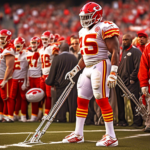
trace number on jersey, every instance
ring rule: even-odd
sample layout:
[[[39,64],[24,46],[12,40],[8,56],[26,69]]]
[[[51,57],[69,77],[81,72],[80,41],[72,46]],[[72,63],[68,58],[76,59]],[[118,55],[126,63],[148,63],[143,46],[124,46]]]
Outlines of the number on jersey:
[[[51,66],[50,59],[50,55],[47,54],[43,55],[42,53],[41,58],[42,64],[42,68],[47,68]]]
[[[20,70],[21,69],[20,62],[21,61],[18,61],[14,63],[14,70]]]
[[[28,56],[27,59],[28,62],[30,67],[37,67],[37,64],[38,60],[37,59],[33,59],[33,57],[32,56]]]
[[[85,37],[81,37],[79,38],[80,44],[81,54],[84,55],[82,54],[87,55],[96,55],[98,52],[98,46],[96,41],[93,41],[96,40],[97,36],[97,34],[95,33],[91,34],[87,34]],[[92,41],[87,41],[87,39],[90,39],[88,38],[93,39]]]

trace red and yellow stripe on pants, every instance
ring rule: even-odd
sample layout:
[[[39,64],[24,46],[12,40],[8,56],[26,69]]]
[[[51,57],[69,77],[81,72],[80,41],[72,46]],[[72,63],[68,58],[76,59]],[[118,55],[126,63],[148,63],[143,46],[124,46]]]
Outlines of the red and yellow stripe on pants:
[[[102,114],[103,118],[105,122],[109,122],[113,121],[113,112],[110,113]]]
[[[103,69],[102,82],[102,97],[105,98],[106,98],[106,85],[105,87],[106,81],[107,67],[106,60],[103,60]]]
[[[88,109],[83,109],[77,108],[76,115],[77,117],[81,117],[86,118],[88,113]]]
[[[88,108],[89,100],[82,98],[78,97],[77,99],[77,103],[78,107],[77,108],[76,115],[77,117],[81,117],[86,118],[88,113]]]
[[[102,114],[103,117],[105,122],[109,122],[113,121],[113,113],[112,109],[108,100],[108,97],[100,99],[96,99],[96,101],[100,108],[101,108]]]

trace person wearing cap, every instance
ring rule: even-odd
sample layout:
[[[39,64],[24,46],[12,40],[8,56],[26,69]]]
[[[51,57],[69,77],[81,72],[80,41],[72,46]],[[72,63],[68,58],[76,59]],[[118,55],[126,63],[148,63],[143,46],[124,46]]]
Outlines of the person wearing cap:
[[[147,45],[148,39],[148,35],[143,31],[139,31],[138,34],[138,41],[137,48],[139,48],[143,54],[143,52],[145,48],[146,43]]]

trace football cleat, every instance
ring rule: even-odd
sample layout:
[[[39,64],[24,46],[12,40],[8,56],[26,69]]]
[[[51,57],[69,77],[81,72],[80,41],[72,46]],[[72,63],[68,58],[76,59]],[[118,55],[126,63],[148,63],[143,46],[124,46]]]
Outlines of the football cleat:
[[[102,139],[96,143],[96,146],[104,146],[109,147],[107,146],[112,147],[113,147],[118,145],[118,141],[117,138],[113,138],[111,137],[107,134],[105,135],[104,135]]]
[[[84,142],[84,137],[79,135],[76,135],[75,132],[72,132],[71,134],[65,137],[62,141],[64,143],[80,143]]]

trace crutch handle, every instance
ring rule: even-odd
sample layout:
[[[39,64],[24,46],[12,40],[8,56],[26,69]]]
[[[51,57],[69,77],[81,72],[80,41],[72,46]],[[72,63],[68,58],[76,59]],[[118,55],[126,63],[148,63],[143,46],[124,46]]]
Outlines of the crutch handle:
[[[69,76],[69,80],[72,81],[70,82],[74,84],[75,83],[72,78],[73,77]]]

